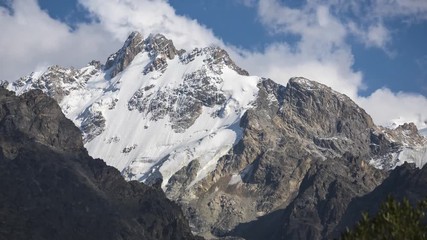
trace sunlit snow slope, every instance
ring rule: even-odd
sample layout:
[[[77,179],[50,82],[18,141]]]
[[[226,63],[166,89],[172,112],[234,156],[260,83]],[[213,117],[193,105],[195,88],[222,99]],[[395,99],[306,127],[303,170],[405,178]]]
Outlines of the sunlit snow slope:
[[[74,121],[83,130],[86,148],[93,157],[102,158],[109,164],[117,168],[129,179],[155,181],[161,177],[165,186],[169,177],[193,160],[198,159],[202,168],[198,171],[197,180],[215,168],[216,161],[230,149],[240,137],[239,119],[256,97],[258,77],[247,76],[246,72],[234,65],[224,50],[214,47],[196,49],[189,53],[175,49],[172,42],[161,35],[155,35],[143,40],[139,33],[133,33],[122,48],[108,59],[105,66],[96,61],[81,69],[71,69],[51,67],[42,73],[35,73],[16,82],[11,88],[19,94],[31,88],[40,88],[58,100],[66,116]]]

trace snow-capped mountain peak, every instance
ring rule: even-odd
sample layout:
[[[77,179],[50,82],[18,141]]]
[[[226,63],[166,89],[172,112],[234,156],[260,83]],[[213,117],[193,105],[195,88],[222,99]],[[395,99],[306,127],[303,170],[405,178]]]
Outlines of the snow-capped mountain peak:
[[[245,111],[250,108],[257,95],[259,78],[251,76],[244,70],[236,66],[225,51],[217,47],[209,47],[186,52],[175,48],[172,41],[159,34],[150,36],[144,39],[140,33],[132,32],[121,49],[109,56],[104,66],[95,60],[82,69],[64,68],[56,66],[48,68],[45,72],[37,76],[33,74],[19,80],[10,87],[19,94],[33,88],[41,89],[58,101],[65,114],[82,130],[86,147],[92,156],[101,158],[122,171],[127,178],[145,181],[152,181],[162,178],[165,185],[170,176],[196,158],[204,166],[198,173],[200,179],[215,167],[216,161],[230,149],[238,140],[240,136],[239,120]]]

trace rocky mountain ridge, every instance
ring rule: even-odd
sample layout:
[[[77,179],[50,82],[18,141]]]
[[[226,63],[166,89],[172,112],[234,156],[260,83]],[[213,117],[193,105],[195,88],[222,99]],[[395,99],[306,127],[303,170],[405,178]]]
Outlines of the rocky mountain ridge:
[[[151,35],[145,39],[135,31],[129,37],[121,49],[107,59],[105,64],[94,61],[83,69],[68,69],[55,66],[42,73],[35,73],[8,86],[19,94],[32,89],[40,89],[57,100],[63,111],[83,132],[85,145],[92,156],[101,157],[121,171],[128,180],[137,180],[155,185],[160,184],[168,197],[178,202],[189,219],[193,232],[209,237],[233,235],[253,239],[260,237],[275,239],[281,236],[311,239],[329,238],[341,228],[340,222],[353,199],[362,197],[371,192],[387,178],[391,170],[407,161],[414,163],[420,168],[427,162],[427,139],[419,135],[414,124],[406,124],[391,130],[376,126],[369,115],[349,98],[322,84],[299,77],[291,79],[285,87],[270,80],[250,75],[235,64],[224,50],[217,47],[195,49],[189,53],[175,48],[172,41],[161,35]],[[260,235],[253,233],[252,228],[257,228]]]
[[[334,231],[348,204],[353,198],[369,193],[386,178],[387,172],[380,171],[368,164],[370,159],[390,159],[399,150],[401,145],[388,139],[373,122],[369,115],[346,96],[333,91],[324,85],[301,78],[292,78],[286,87],[265,79],[259,83],[259,96],[252,109],[247,110],[240,123],[243,130],[243,137],[226,155],[219,159],[216,169],[202,180],[193,185],[188,180],[198,166],[197,162],[181,170],[176,177],[172,177],[167,186],[166,193],[171,199],[178,199],[187,211],[187,216],[192,216],[194,228],[202,232],[211,232],[218,236],[236,234],[248,238],[255,236],[251,230],[259,224],[258,219],[263,219],[282,211],[286,211],[288,221],[280,235],[296,238],[310,239],[328,238]],[[301,221],[307,213],[311,215],[305,226],[301,225]],[[242,227],[240,223],[253,222],[248,228]],[[317,211],[320,204],[324,204],[322,212]],[[245,235],[247,229],[251,234]],[[267,227],[266,232],[272,232]]]

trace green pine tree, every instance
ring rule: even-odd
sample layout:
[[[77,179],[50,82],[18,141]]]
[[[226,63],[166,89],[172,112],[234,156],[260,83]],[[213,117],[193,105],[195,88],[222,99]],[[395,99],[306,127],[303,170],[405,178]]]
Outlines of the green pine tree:
[[[362,213],[362,218],[353,230],[347,230],[342,236],[342,240],[351,240],[355,239],[362,240],[371,240],[375,239],[382,240],[391,240],[395,239],[398,240],[405,239],[410,240],[427,239],[427,227],[423,221],[427,208],[427,200],[419,202],[417,206],[413,207],[406,198],[401,203],[389,196],[385,202],[381,206],[379,211],[376,216],[370,218],[367,213]]]

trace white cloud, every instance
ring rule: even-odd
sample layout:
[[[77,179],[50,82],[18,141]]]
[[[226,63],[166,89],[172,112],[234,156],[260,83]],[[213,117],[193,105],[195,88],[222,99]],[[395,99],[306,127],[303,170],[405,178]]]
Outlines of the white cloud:
[[[275,0],[260,0],[258,7],[258,12],[261,21],[266,27],[271,29],[274,33],[285,33],[298,35],[306,42],[311,41],[312,44],[341,44],[346,34],[346,29],[338,20],[330,14],[328,6],[320,4],[306,4],[303,8],[299,9],[291,8],[284,5]]]
[[[125,39],[130,32],[137,30],[141,32],[143,36],[147,36],[152,33],[162,33],[167,37],[174,40],[174,44],[179,48],[184,48],[191,49],[195,47],[203,47],[212,44],[223,45],[222,41],[215,37],[212,31],[201,25],[196,20],[192,20],[182,16],[178,16],[168,2],[163,0],[113,0],[109,1],[101,0],[80,0],[80,4],[87,8],[91,13],[99,19],[101,25],[119,39]]]
[[[367,37],[366,42],[373,45],[373,46],[380,47],[380,48],[386,45],[386,43],[390,41],[390,35],[388,30],[381,24],[377,24],[369,27],[367,33]]]
[[[13,81],[33,71],[41,65],[45,66],[56,64],[64,66],[81,67],[93,59],[104,61],[107,56],[119,48],[130,32],[137,30],[142,32],[146,36],[151,33],[161,33],[172,39],[177,47],[191,49],[195,47],[206,46],[213,44],[223,46],[222,41],[215,37],[211,31],[193,20],[175,14],[174,10],[166,1],[156,0],[143,0],[139,1],[125,0],[104,1],[98,0],[81,1],[81,5],[89,10],[97,20],[92,23],[77,25],[76,29],[73,31],[65,24],[52,18],[39,7],[36,0],[17,0],[10,3],[13,15],[7,9],[0,7],[0,28],[4,37],[0,38],[0,79]]]
[[[256,0],[235,0],[239,3],[242,4],[247,7],[254,7],[256,4]]]
[[[382,18],[406,17],[410,17],[413,20],[427,20],[427,1],[423,0],[373,0],[372,13],[373,15]]]
[[[47,13],[42,11],[35,0],[17,0],[12,2],[13,15],[5,9],[0,7],[0,28],[2,31],[2,36],[0,40],[0,79],[5,79],[11,81],[18,79],[21,76],[26,75],[32,71],[41,64],[55,64],[69,66],[73,65],[77,67],[83,65],[93,59],[106,59],[108,52],[117,47],[120,43],[111,39],[108,33],[98,24],[84,25],[79,25],[76,31],[71,32],[68,26],[49,17]]]
[[[421,95],[401,92],[395,93],[386,88],[382,88],[375,91],[374,93],[367,97],[360,97],[355,101],[371,115],[376,123],[381,125],[388,126],[394,123],[398,124],[402,124],[406,122],[414,122],[419,128],[423,128],[427,127],[427,113],[426,109],[427,103],[427,98]]]
[[[391,42],[392,39],[390,31],[384,26],[384,24],[379,22],[368,26],[364,29],[353,22],[348,22],[347,26],[350,32],[354,35],[359,38],[360,41],[364,43],[368,47],[374,47],[382,49],[388,53],[388,46]]]

